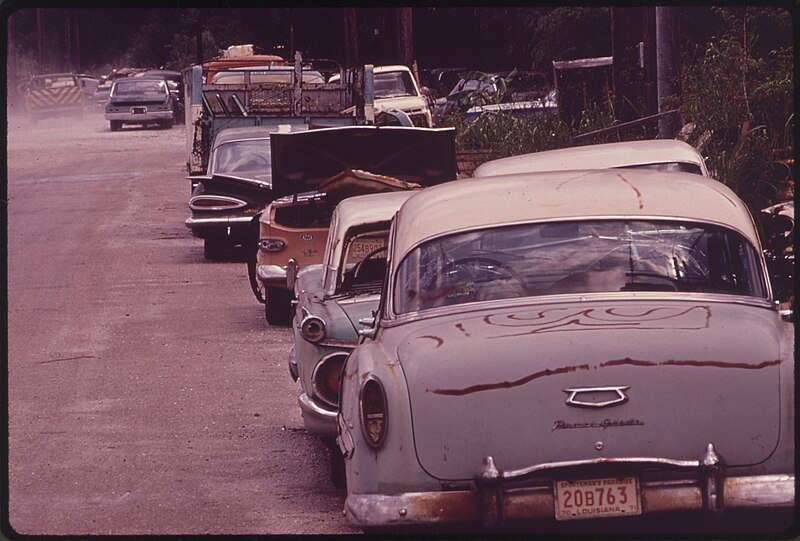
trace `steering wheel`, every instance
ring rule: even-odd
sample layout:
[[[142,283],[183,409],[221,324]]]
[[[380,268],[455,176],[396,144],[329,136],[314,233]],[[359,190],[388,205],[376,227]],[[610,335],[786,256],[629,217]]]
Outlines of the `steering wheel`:
[[[387,246],[383,246],[373,250],[367,254],[364,258],[355,265],[352,272],[353,280],[357,280],[360,276],[361,271],[364,267],[365,262],[372,259],[378,254],[387,251]]]

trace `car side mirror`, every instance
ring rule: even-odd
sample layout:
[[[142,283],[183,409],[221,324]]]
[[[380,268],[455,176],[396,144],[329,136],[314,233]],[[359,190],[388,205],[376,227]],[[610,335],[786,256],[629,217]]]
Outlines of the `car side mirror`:
[[[358,331],[358,335],[365,338],[374,339],[377,332],[376,321],[376,317],[371,317],[367,318],[362,318],[357,321],[361,327]]]

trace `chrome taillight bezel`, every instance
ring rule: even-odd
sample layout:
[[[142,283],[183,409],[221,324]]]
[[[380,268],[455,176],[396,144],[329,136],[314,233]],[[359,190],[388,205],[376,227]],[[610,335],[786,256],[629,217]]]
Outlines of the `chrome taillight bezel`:
[[[220,195],[199,195],[191,198],[189,202],[189,206],[191,210],[200,211],[221,211],[236,210],[247,206],[247,202],[232,197]],[[198,204],[198,202],[203,202],[220,203],[218,204]]]
[[[372,448],[377,449],[381,447],[385,442],[388,431],[388,404],[385,391],[379,380],[373,377],[368,377],[362,386],[359,395],[359,406],[360,422],[362,435],[366,443]],[[371,392],[374,388],[379,394],[381,413],[370,412],[365,407],[373,407],[369,404],[365,405],[365,396],[367,392]],[[372,435],[367,425],[372,422],[380,422],[382,428],[376,437]]]
[[[337,351],[328,354],[323,357],[316,366],[312,374],[312,387],[315,397],[325,404],[334,409],[338,409],[341,389],[341,372],[349,352],[345,351]],[[333,391],[327,383],[327,379],[330,374],[330,370],[336,370],[332,363],[342,362],[338,368],[339,374],[339,387],[338,391]]]

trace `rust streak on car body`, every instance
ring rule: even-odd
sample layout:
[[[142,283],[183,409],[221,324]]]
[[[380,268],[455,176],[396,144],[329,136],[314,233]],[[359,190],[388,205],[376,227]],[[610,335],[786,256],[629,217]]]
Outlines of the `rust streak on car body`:
[[[781,360],[764,361],[758,364],[738,363],[729,363],[718,361],[675,360],[670,360],[658,362],[639,360],[626,358],[616,360],[608,361],[599,365],[600,368],[627,365],[650,367],[661,366],[684,366],[703,367],[726,368],[757,370],[781,364]]]
[[[512,336],[519,336],[564,330],[564,327],[572,326],[571,331],[577,327],[586,330],[617,328],[649,330],[667,328],[667,326],[659,327],[650,326],[653,322],[662,323],[672,320],[677,320],[696,311],[705,312],[704,323],[697,322],[679,327],[668,327],[690,330],[696,330],[708,328],[711,312],[708,306],[693,306],[684,310],[676,311],[660,307],[647,309],[642,313],[621,314],[617,313],[615,308],[609,308],[602,310],[588,309],[574,310],[562,315],[558,315],[551,319],[547,319],[550,314],[565,309],[545,310],[537,313],[529,318],[520,316],[515,314],[507,317],[512,323],[505,323],[495,320],[490,315],[483,318],[484,323],[497,327],[516,328],[527,326],[534,327],[516,334],[506,334],[488,338],[500,338]],[[611,316],[608,320],[605,316]]]
[[[588,363],[583,365],[569,366],[553,369],[546,369],[529,375],[525,377],[511,382],[507,381],[485,384],[474,385],[463,389],[440,389],[428,390],[430,393],[453,396],[461,396],[472,393],[490,390],[503,389],[518,387],[538,378],[574,372],[580,370],[590,370]]]
[[[426,336],[421,336],[418,338],[428,338],[434,340],[437,344],[435,348],[436,349],[443,345],[444,341],[445,340],[440,337],[428,335],[424,335]]]
[[[622,174],[616,175],[635,192],[638,201],[638,205],[640,210],[644,208],[641,192],[625,178]]]
[[[471,336],[469,332],[467,331],[462,323],[459,323],[455,325],[456,329],[457,329],[463,333],[465,337],[469,337]]]

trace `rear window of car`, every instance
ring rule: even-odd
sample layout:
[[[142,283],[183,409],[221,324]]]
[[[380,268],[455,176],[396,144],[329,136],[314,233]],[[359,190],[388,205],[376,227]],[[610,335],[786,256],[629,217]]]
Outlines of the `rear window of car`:
[[[517,225],[458,233],[431,240],[416,248],[404,258],[395,275],[394,292],[394,311],[398,314],[450,305],[507,298],[574,293],[657,291],[672,293],[698,292],[766,297],[766,287],[756,250],[740,233],[713,225],[675,221],[637,220],[588,220]]]
[[[158,93],[165,94],[167,91],[166,82],[163,80],[154,81],[131,80],[129,81],[121,81],[117,82],[112,90],[112,96],[128,96],[149,94]]]

